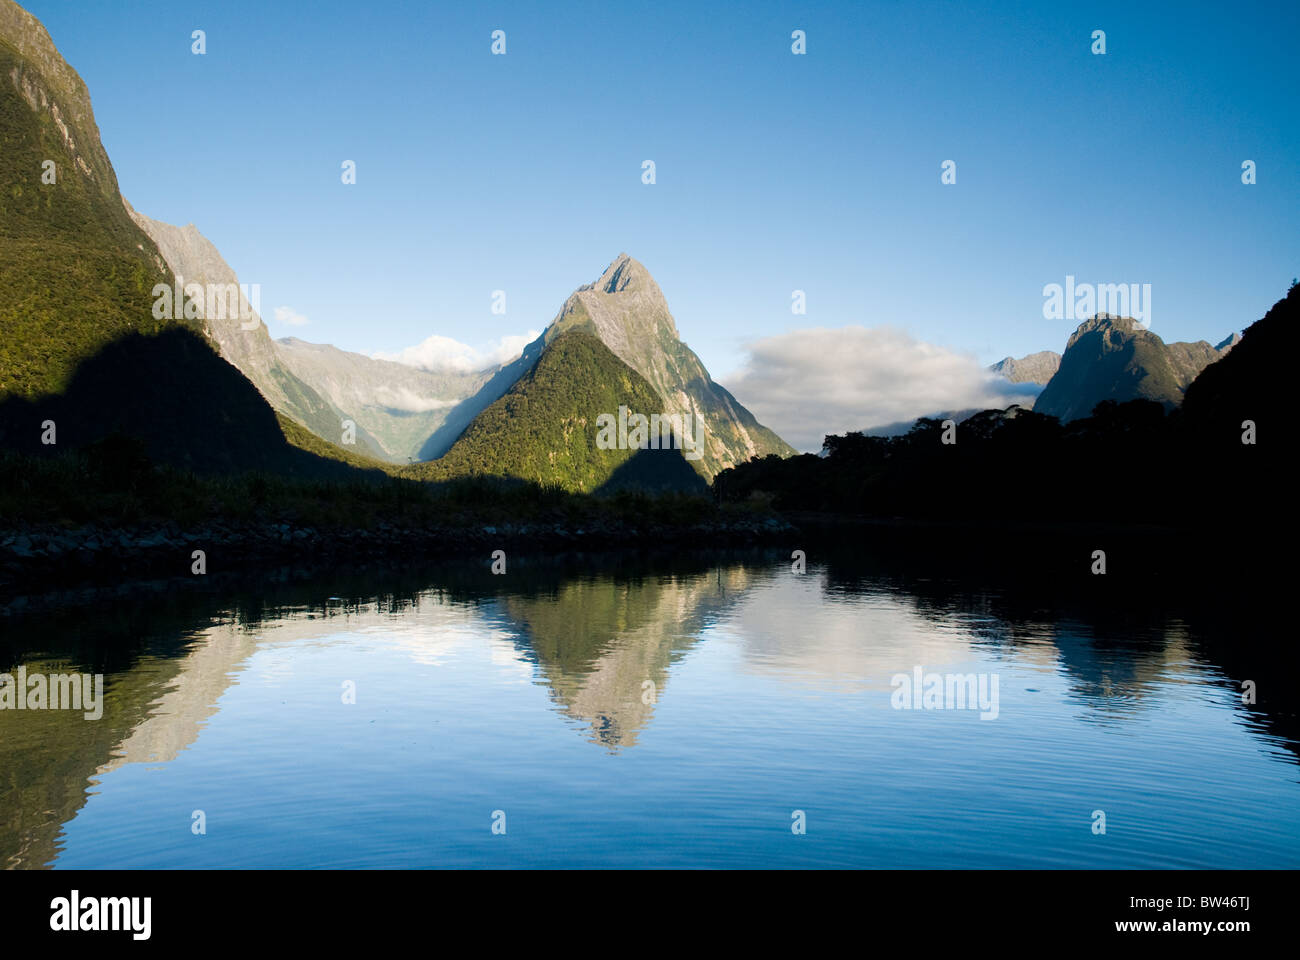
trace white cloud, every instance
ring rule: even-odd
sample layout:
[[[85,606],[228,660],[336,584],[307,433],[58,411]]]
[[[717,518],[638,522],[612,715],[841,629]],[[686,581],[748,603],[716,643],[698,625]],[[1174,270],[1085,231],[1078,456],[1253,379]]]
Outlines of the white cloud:
[[[478,371],[509,362],[520,355],[524,347],[540,335],[540,331],[531,331],[521,335],[506,336],[495,342],[477,348],[447,337],[433,335],[416,345],[392,354],[377,352],[372,355],[376,358],[393,361],[434,372],[448,370],[462,372]]]
[[[452,407],[459,403],[460,399],[439,399],[420,396],[406,387],[390,387],[381,385],[375,389],[374,399],[377,403],[390,408],[412,412],[424,412]]]
[[[274,319],[277,323],[291,326],[302,326],[307,325],[309,321],[307,317],[298,313],[290,307],[285,306],[275,307],[273,314]]]
[[[761,339],[749,344],[749,355],[742,369],[724,385],[764,423],[800,451],[819,451],[825,436],[910,421],[923,416],[973,409],[999,408],[1026,402],[1042,388],[1031,384],[1012,384],[984,369],[974,357],[920,341],[895,328],[850,326],[836,329],[814,328]]]

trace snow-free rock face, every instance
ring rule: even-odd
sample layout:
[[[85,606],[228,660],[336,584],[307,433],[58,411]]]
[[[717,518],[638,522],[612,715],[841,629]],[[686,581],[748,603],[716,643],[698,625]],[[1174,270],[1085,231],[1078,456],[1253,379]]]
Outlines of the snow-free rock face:
[[[1180,404],[1187,386],[1208,366],[1226,353],[1204,341],[1167,343],[1132,318],[1097,315],[1083,322],[1070,337],[1058,369],[1035,402],[1034,411],[1056,416],[1065,421],[1086,417],[1103,400],[1127,401],[1141,398],[1159,402],[1170,408]]]
[[[617,356],[645,378],[664,401],[665,414],[691,414],[703,419],[705,452],[701,465],[709,478],[724,468],[767,454],[790,455],[796,452],[772,431],[762,425],[729,392],[713,381],[697,356],[681,341],[664,295],[646,268],[628,255],[620,254],[594,283],[581,286],[568,299],[542,337],[545,343],[568,329],[583,328],[590,330]]]
[[[989,367],[991,371],[1014,383],[1032,383],[1046,385],[1059,368],[1062,356],[1052,351],[1041,351],[1019,358],[1007,357]]]
[[[1215,349],[1219,352],[1221,356],[1225,354],[1242,341],[1242,334],[1234,331],[1231,335],[1219,343],[1215,345]]]
[[[44,26],[31,14],[10,0],[0,0],[0,39],[18,53],[20,59],[9,68],[7,78],[35,111],[50,118],[75,166],[106,197],[117,199],[118,184],[110,162],[101,142],[86,84],[58,52]]]
[[[137,213],[124,199],[125,206],[135,223],[149,236],[182,289],[197,283],[206,295],[194,298],[194,307],[208,337],[214,342],[223,358],[245,375],[274,409],[291,418],[324,439],[337,444],[343,439],[342,424],[350,416],[301,380],[280,360],[265,324],[244,291],[253,292],[251,287],[241,288],[236,274],[216,248],[192,223],[182,228]],[[357,451],[384,458],[388,452],[358,423],[356,441]],[[224,301],[207,292],[211,291],[224,295]]]
[[[206,302],[199,307],[206,334],[218,345],[221,355],[244,374],[274,408],[334,444],[341,443],[343,421],[355,422],[358,451],[401,464],[418,457],[429,436],[441,427],[451,409],[483,385],[493,371],[436,373],[293,338],[273,340],[254,305],[248,301],[236,275],[213,244],[192,224],[180,228],[142,215],[127,206],[134,220],[156,244],[168,268],[185,284],[230,291],[226,310],[210,310]]]
[[[223,357],[242,371],[265,395],[275,357],[268,332],[254,306],[239,290],[239,279],[214,246],[193,224],[178,227],[152,219],[136,211],[126,202],[127,210],[137,224],[154,242],[168,267],[182,286],[196,284],[208,288],[233,288],[236,295],[227,302],[225,311],[214,310],[209,317],[206,297],[196,300],[195,307],[204,323],[205,331],[217,344]],[[280,391],[272,390],[267,398],[284,402]]]

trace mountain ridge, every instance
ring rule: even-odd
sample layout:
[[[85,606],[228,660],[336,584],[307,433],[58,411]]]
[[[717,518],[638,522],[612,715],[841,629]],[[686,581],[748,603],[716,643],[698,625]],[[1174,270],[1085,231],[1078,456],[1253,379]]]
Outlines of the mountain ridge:
[[[708,476],[758,455],[792,456],[796,451],[761,423],[722,386],[714,382],[695,353],[681,339],[663,293],[644,265],[621,252],[594,282],[579,287],[568,298],[541,338],[544,343],[568,329],[589,327],[613,353],[644,377],[663,399],[667,414],[700,416],[704,421],[705,447],[702,464]]]
[[[280,362],[265,324],[240,287],[238,276],[221,255],[218,249],[192,222],[181,228],[138,213],[124,197],[122,202],[132,219],[157,246],[161,259],[179,283],[238,289],[237,304],[228,304],[224,315],[209,316],[207,298],[195,301],[195,309],[207,336],[215,343],[221,356],[247,377],[275,410],[283,413],[327,441],[338,443],[342,436],[342,422],[350,417]],[[359,425],[357,439],[362,450],[369,455],[383,457],[383,447]]]
[[[442,458],[412,465],[405,475],[427,480],[445,480],[468,476],[499,476],[582,493],[607,492],[625,487],[703,492],[706,483],[678,449],[602,448],[597,434],[601,414],[617,415],[621,407],[647,416],[658,411],[661,400],[651,385],[588,330],[565,330],[551,339],[528,369],[503,394],[480,412]]]
[[[987,368],[992,372],[1003,377],[1013,383],[1032,383],[1045,385],[1059,368],[1062,355],[1048,349],[1017,358],[1008,356]]]
[[[1035,412],[1049,414],[1068,421],[1089,416],[1097,404],[1105,400],[1123,401],[1145,398],[1159,403],[1167,410],[1181,405],[1184,391],[1205,368],[1225,354],[1205,341],[1167,343],[1133,318],[1098,314],[1080,323],[1069,338],[1058,368],[1033,404]]]

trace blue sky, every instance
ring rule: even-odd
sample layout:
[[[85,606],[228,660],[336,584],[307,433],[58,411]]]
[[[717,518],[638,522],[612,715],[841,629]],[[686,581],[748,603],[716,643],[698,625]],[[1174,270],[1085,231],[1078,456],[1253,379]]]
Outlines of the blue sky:
[[[435,334],[477,345],[546,325],[573,287],[592,281],[620,250],[642,260],[663,288],[682,335],[720,380],[743,364],[748,342],[808,327],[891,324],[927,342],[976,355],[982,362],[1062,346],[1076,322],[1042,318],[1043,285],[1065,280],[1152,284],[1152,329],[1166,339],[1217,340],[1261,315],[1300,270],[1300,112],[1294,52],[1300,5],[1038,3],[842,3],[493,3],[26,0],[89,86],[102,136],[126,198],[143,213],[173,223],[195,222],[247,283],[259,283],[270,330],[364,352],[401,350]],[[283,304],[310,320],[304,327],[276,325],[272,309]],[[507,55],[490,55],[492,30],[506,30]],[[357,185],[340,183],[341,161],[357,161]],[[206,30],[207,55],[191,54],[191,30]],[[790,313],[793,289],[807,291],[807,315]],[[806,30],[807,55],[792,55],[790,33]],[[957,162],[957,184],[940,184],[941,162]],[[1106,55],[1090,53],[1092,30],[1106,30]],[[1241,184],[1241,162],[1256,161],[1258,184]],[[490,313],[495,289],[507,291],[506,315]],[[655,160],[657,183],[640,182],[644,159]]]

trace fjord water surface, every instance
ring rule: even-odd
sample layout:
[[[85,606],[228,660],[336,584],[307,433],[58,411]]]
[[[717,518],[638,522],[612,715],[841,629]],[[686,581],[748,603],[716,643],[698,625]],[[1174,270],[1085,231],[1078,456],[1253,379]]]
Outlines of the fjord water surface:
[[[507,575],[439,570],[284,583],[275,588],[178,598],[170,590],[8,622],[0,669],[105,674],[105,705],[99,721],[71,711],[0,710],[0,862],[9,867],[1300,867],[1300,780],[1292,704],[1274,701],[1268,710],[1242,701],[1242,674],[1270,661],[1222,653],[1263,639],[1236,635],[1165,606],[1136,613],[1022,600],[971,580],[890,575],[850,554],[810,561],[801,575],[785,554],[745,552],[666,561],[513,561]],[[975,676],[995,705],[896,695],[898,676],[912,677]]]

